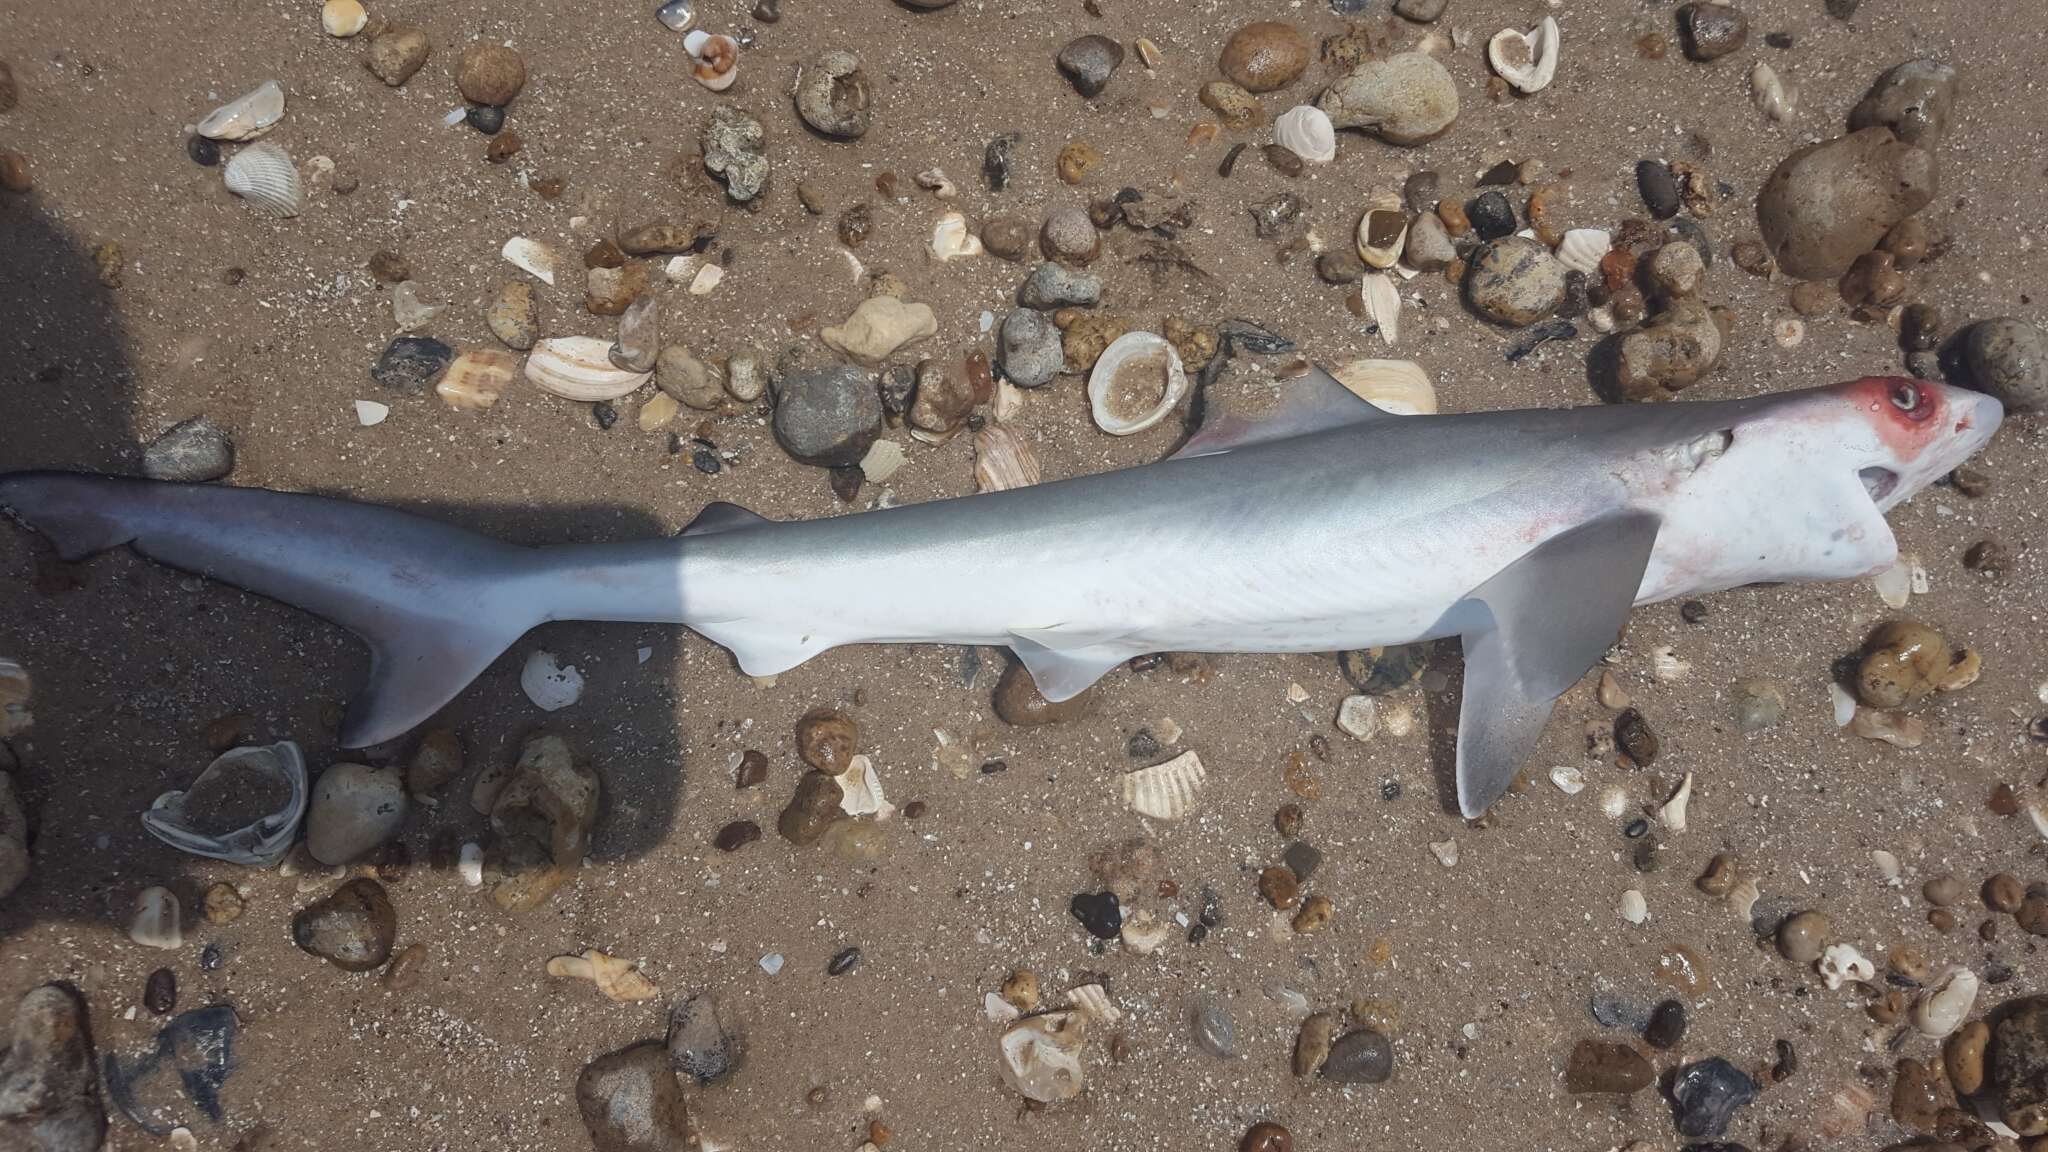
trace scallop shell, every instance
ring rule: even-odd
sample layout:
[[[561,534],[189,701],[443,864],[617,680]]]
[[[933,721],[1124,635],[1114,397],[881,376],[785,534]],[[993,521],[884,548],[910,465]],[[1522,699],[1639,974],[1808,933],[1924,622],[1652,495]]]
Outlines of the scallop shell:
[[[574,665],[561,665],[554,653],[537,649],[529,656],[522,669],[520,680],[522,689],[532,703],[547,713],[575,704],[580,698],[584,686],[583,677]]]
[[[593,337],[569,336],[549,338],[538,342],[526,360],[523,373],[527,379],[546,392],[569,399],[588,402],[617,399],[636,390],[651,377],[651,373],[625,371],[614,366],[609,359],[610,341]]]
[[[1041,476],[1040,465],[1028,444],[1012,428],[999,424],[988,424],[976,433],[973,441],[975,452],[975,473],[978,489],[983,492],[995,492],[1038,484]]]
[[[1336,154],[1335,130],[1327,114],[1314,105],[1302,105],[1290,109],[1277,118],[1274,124],[1274,140],[1309,163],[1326,163],[1334,159]]]
[[[684,48],[693,59],[692,73],[699,83],[710,91],[724,91],[736,83],[739,45],[732,37],[699,31],[689,32],[684,39]]]
[[[970,230],[965,216],[956,212],[943,215],[935,224],[931,240],[931,251],[934,258],[942,262],[981,254],[984,250],[982,242]]]
[[[1151,332],[1131,332],[1117,338],[1104,350],[1090,373],[1087,390],[1094,421],[1102,430],[1116,436],[1129,436],[1158,424],[1188,394],[1189,384],[1181,360],[1170,342]],[[1164,384],[1155,400],[1149,393],[1135,396],[1118,395],[1116,378],[1129,367],[1150,376],[1146,363],[1164,366]]]
[[[886,800],[878,777],[873,768],[870,758],[865,755],[856,755],[849,760],[847,769],[835,777],[841,789],[840,808],[847,814],[852,816],[875,815],[879,820],[895,812],[895,806]]]
[[[170,846],[191,854],[248,866],[267,867],[283,858],[291,846],[308,806],[310,793],[302,750],[293,742],[281,742],[273,745],[237,747],[212,761],[186,789],[163,792],[141,816],[146,831]],[[252,771],[283,782],[287,795],[284,803],[274,812],[246,826],[224,833],[204,833],[192,827],[182,807],[189,792],[214,776]]]
[[[1009,1027],[1000,1038],[1001,1074],[1006,1083],[1028,1099],[1044,1104],[1069,1099],[1079,1094],[1083,1086],[1083,1069],[1080,1058],[1085,1036],[1085,1014],[1069,1009],[1024,1018]]]
[[[508,262],[549,285],[554,285],[557,260],[554,250],[544,243],[524,237],[515,236],[507,241],[501,250],[501,256]]]
[[[10,659],[0,658],[0,739],[10,738],[28,730],[32,726],[33,717],[28,706],[32,691],[32,681],[24,667]]]
[[[1364,312],[1377,328],[1380,335],[1387,345],[1392,346],[1398,342],[1401,301],[1398,287],[1390,276],[1382,272],[1370,272],[1361,277],[1358,289]]]
[[[1554,17],[1546,16],[1538,26],[1526,34],[1513,29],[1506,29],[1496,34],[1488,43],[1488,59],[1495,71],[1522,93],[1533,94],[1548,86],[1554,77],[1560,54],[1560,29]]]
[[[1922,992],[1911,1007],[1910,1018],[1915,1029],[1925,1036],[1935,1039],[1942,1039],[1957,1030],[1967,1018],[1977,998],[1980,982],[1975,973],[1967,967],[1951,967],[1946,974]]]
[[[1356,244],[1359,255],[1368,266],[1377,269],[1391,268],[1397,263],[1404,250],[1409,223],[1400,197],[1389,194],[1380,194],[1369,200],[1356,229]],[[1389,220],[1398,221],[1398,229],[1391,238],[1375,244],[1371,238],[1374,231],[1384,233]]]
[[[1067,1003],[1087,1016],[1090,1021],[1112,1026],[1121,1020],[1123,1013],[1113,1004],[1103,984],[1091,983],[1070,989],[1067,995]]]
[[[304,205],[304,189],[296,167],[288,154],[274,143],[261,142],[239,150],[223,167],[223,180],[226,187],[259,213],[280,219],[298,216]]]
[[[1567,268],[1591,277],[1598,272],[1601,260],[1612,248],[1611,234],[1602,229],[1572,229],[1565,232],[1556,250],[1556,256]]]
[[[1124,774],[1120,781],[1121,796],[1127,807],[1144,817],[1176,822],[1194,811],[1206,778],[1206,771],[1197,753],[1189,750],[1169,761]]]
[[[604,996],[615,1002],[639,1002],[660,996],[659,987],[630,963],[592,948],[578,955],[560,955],[548,960],[545,969],[548,976],[559,978],[590,980]]]
[[[285,111],[285,93],[279,81],[269,80],[242,96],[216,109],[198,123],[195,130],[200,136],[223,141],[243,141],[256,139],[280,121]]]
[[[1386,412],[1397,415],[1429,415],[1438,412],[1437,397],[1427,372],[1415,361],[1383,359],[1363,359],[1350,362],[1333,371],[1332,376],[1350,392]]]

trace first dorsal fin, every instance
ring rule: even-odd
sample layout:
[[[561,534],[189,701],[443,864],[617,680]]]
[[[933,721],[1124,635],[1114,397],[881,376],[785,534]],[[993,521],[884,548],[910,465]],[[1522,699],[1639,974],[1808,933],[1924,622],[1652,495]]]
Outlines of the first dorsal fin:
[[[700,512],[682,531],[679,535],[692,536],[723,532],[771,522],[765,518],[734,503],[719,501],[706,505]]]
[[[1320,367],[1312,367],[1307,374],[1287,384],[1279,405],[1269,413],[1255,419],[1218,412],[1206,419],[1197,433],[1175,454],[1174,458],[1205,456],[1321,431],[1345,425],[1389,418],[1394,415],[1357,396]]]

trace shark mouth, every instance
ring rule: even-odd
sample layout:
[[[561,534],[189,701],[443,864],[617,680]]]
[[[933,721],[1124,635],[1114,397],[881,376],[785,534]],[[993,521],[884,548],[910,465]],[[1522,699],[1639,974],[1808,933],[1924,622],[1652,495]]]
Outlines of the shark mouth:
[[[1859,471],[1859,476],[1870,498],[1873,502],[1881,505],[1896,489],[1899,479],[1898,473],[1883,467],[1874,466],[1864,468]]]

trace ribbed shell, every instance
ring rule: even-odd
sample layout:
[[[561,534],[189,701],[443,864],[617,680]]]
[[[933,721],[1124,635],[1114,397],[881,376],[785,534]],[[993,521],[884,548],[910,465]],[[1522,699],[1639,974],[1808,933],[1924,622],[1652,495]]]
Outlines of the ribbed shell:
[[[296,166],[284,149],[272,143],[264,142],[244,147],[228,160],[223,169],[223,179],[226,187],[259,213],[279,219],[297,216],[303,208],[305,196],[302,182]]]
[[[1125,774],[1120,781],[1122,798],[1127,807],[1143,816],[1166,821],[1179,821],[1194,810],[1206,779],[1206,771],[1197,753],[1189,751],[1167,762]]]

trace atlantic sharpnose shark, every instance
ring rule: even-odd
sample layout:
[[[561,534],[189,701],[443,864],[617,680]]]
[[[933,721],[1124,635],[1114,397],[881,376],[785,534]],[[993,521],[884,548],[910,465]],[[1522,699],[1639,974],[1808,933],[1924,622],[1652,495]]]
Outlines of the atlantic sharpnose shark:
[[[1881,571],[1896,560],[1896,542],[1882,514],[1976,453],[2002,421],[1996,399],[1939,384],[1889,377],[1737,400],[1420,416],[1389,416],[1316,370],[1288,385],[1281,407],[1262,421],[1212,420],[1175,455],[1151,465],[1009,490],[803,522],[772,522],[729,503],[710,504],[678,537],[616,544],[520,548],[402,511],[302,494],[45,472],[0,476],[0,505],[50,537],[67,560],[129,543],[144,556],[303,608],[352,629],[373,651],[369,683],[348,707],[341,742],[352,749],[389,741],[431,717],[527,630],[552,619],[681,623],[729,649],[747,674],[776,675],[831,647],[868,642],[1008,645],[1049,700],[1070,699],[1127,658],[1155,651],[1264,652],[1332,651],[1460,636],[1466,664],[1455,773],[1460,810],[1475,818],[1502,794],[1538,738],[1556,700],[1615,643],[1633,606],[1763,581],[1841,580]]]

